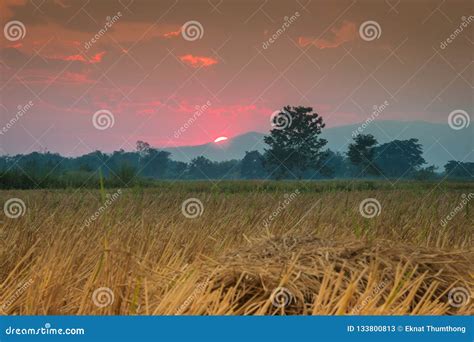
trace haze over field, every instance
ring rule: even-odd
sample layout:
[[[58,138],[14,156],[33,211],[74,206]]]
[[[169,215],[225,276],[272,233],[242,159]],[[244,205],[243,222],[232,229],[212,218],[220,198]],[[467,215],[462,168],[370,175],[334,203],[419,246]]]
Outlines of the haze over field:
[[[412,138],[418,138],[423,147],[424,153],[423,155],[428,164],[442,167],[450,160],[463,160],[467,162],[474,162],[474,125],[462,131],[455,131],[445,124],[436,124],[425,122],[378,121],[367,126],[363,133],[374,135],[379,142],[383,143],[393,140],[406,140]],[[172,153],[172,158],[179,161],[188,162],[194,158],[201,155],[213,160],[218,161],[243,158],[246,151],[257,150],[261,152],[267,147],[263,141],[264,133],[250,132],[221,143],[212,143],[196,146],[184,146],[177,148],[165,148],[164,150]],[[321,136],[329,141],[327,147],[334,151],[345,153],[353,137],[352,133],[363,124],[356,124],[325,129]]]

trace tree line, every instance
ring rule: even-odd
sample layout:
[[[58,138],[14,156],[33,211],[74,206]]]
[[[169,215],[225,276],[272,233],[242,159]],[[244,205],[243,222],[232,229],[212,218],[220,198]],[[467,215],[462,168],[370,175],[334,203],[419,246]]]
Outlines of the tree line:
[[[121,150],[108,154],[98,151],[72,158],[64,157],[58,154],[34,152],[26,155],[0,156],[0,188],[36,188],[97,187],[99,178],[103,178],[109,186],[123,187],[138,184],[152,184],[154,180],[166,179],[195,180],[218,179],[322,179],[338,178],[409,179],[427,180],[439,178],[448,178],[474,180],[474,163],[455,161],[450,161],[444,166],[444,170],[438,170],[434,165],[427,165],[423,157],[423,149],[416,138],[405,140],[394,140],[380,145],[372,135],[360,134],[354,137],[345,153],[336,152],[326,148],[327,141],[319,136],[325,126],[323,118],[310,107],[294,107],[286,106],[282,111],[273,117],[273,128],[264,139],[267,147],[263,153],[256,151],[247,151],[243,159],[214,162],[201,155],[187,163],[173,160],[169,152],[159,150],[142,141],[137,142],[135,151],[131,152]]]

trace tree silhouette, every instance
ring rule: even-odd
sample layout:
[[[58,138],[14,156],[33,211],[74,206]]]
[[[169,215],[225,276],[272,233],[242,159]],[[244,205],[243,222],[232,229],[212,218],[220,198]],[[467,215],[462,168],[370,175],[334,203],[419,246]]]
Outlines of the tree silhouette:
[[[467,179],[474,180],[474,163],[472,162],[463,162],[451,160],[444,166],[445,170],[445,175],[450,178],[462,178]]]
[[[266,172],[263,165],[264,161],[263,155],[259,151],[254,150],[249,152],[247,150],[244,157],[241,162],[241,167],[240,174],[242,178],[249,179],[257,179],[265,177]]]
[[[420,166],[426,163],[426,162],[422,156],[423,152],[421,144],[418,143],[418,139],[413,138],[408,140],[395,140],[381,145],[376,148],[374,160],[376,165],[380,168],[381,172],[387,177],[411,177],[416,173]]]
[[[266,169],[276,178],[280,179],[291,175],[301,178],[305,170],[311,168],[318,169],[321,165],[323,155],[322,148],[326,145],[327,141],[319,137],[321,131],[325,126],[322,117],[315,113],[311,107],[294,107],[286,106],[283,110],[273,116],[273,120],[272,124],[274,128],[270,131],[270,135],[264,137],[264,142],[270,147],[265,152],[264,156]]]
[[[380,172],[376,166],[374,162],[375,152],[377,141],[374,136],[369,134],[365,135],[361,134],[356,136],[353,143],[349,144],[347,155],[351,163],[357,166],[361,169],[360,171],[360,175],[378,175]]]
[[[215,163],[203,156],[199,156],[190,161],[189,168],[189,174],[191,178],[196,179],[211,179],[215,178],[216,174],[215,169]]]
[[[160,151],[156,149],[151,147],[148,143],[141,141],[137,141],[136,145],[139,156],[140,172],[143,176],[157,178],[164,178],[168,167],[170,162],[170,153],[165,151]]]

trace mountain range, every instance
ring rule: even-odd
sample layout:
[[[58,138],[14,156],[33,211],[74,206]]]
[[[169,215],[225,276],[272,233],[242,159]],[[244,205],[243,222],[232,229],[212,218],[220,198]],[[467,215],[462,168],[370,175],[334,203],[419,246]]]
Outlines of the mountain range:
[[[374,121],[364,126],[360,124],[324,128],[321,137],[328,140],[326,147],[334,151],[346,152],[348,144],[352,141],[353,132],[360,127],[363,134],[373,134],[380,144],[395,140],[405,140],[416,137],[423,146],[424,157],[428,165],[433,165],[441,167],[451,160],[474,162],[474,124],[460,130],[453,130],[448,124],[432,123],[420,121]],[[187,162],[201,155],[213,161],[221,161],[235,159],[242,159],[246,151],[258,150],[263,153],[266,146],[263,140],[265,134],[257,132],[249,132],[218,143],[209,143],[201,145],[164,148],[162,149],[171,153],[171,159]]]

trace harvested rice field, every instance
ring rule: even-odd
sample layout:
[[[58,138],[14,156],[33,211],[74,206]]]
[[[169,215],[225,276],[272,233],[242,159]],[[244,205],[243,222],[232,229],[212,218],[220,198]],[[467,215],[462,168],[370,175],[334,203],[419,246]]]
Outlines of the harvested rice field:
[[[0,227],[0,312],[11,315],[380,315],[465,315],[473,313],[474,263],[473,237],[474,217],[474,183],[400,183],[394,186],[385,182],[240,182],[205,183],[163,183],[151,188],[92,190],[44,190],[0,191],[0,199],[5,205]]]

